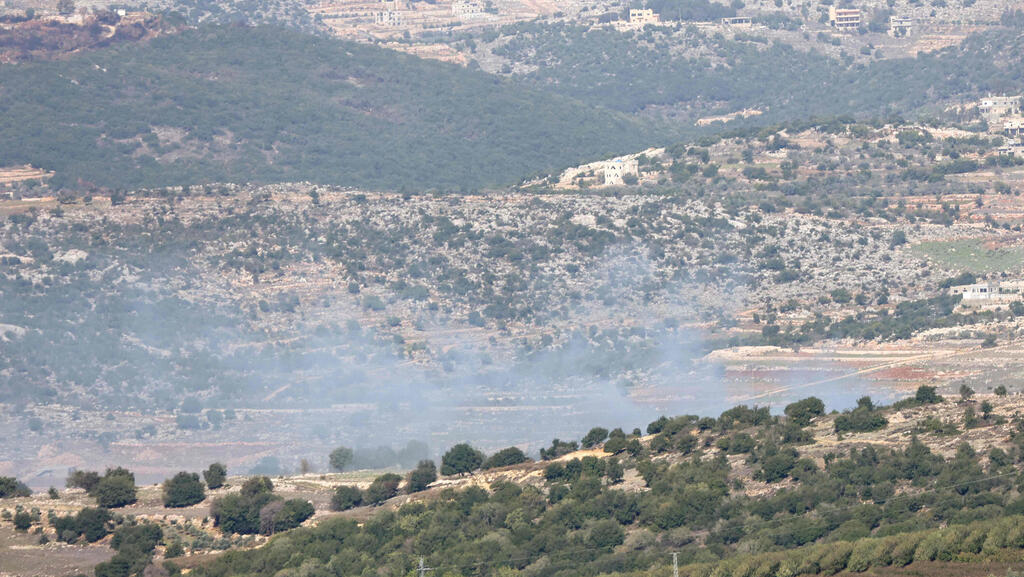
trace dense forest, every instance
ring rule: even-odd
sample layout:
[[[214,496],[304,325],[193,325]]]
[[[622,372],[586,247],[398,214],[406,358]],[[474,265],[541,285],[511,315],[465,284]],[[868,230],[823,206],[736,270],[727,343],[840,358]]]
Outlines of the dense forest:
[[[56,172],[53,186],[101,186],[114,188],[211,182],[313,181],[381,189],[467,189],[513,183],[526,176],[588,159],[641,148],[658,137],[625,117],[455,66],[421,59],[381,49],[269,27],[208,27],[154,40],[148,44],[100,50],[58,62],[0,67],[0,146],[3,165],[28,163]]]
[[[521,78],[528,85],[549,88],[583,101],[633,113],[647,107],[688,103],[692,105],[724,104],[727,111],[755,107],[766,111],[756,122],[805,119],[811,116],[908,114],[930,103],[987,92],[1020,91],[1013,63],[1020,63],[1024,46],[1016,30],[998,29],[971,37],[962,45],[919,56],[854,63],[852,57],[839,59],[756,36],[729,39],[721,35],[703,35],[696,29],[657,28],[625,34],[609,28],[591,29],[583,26],[530,23],[506,27],[495,53],[514,61],[537,67]]]

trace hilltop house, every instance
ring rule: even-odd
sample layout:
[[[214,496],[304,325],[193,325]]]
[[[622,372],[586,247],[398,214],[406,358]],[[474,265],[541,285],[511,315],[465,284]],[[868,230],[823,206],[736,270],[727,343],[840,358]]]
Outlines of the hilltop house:
[[[639,174],[638,161],[636,158],[624,158],[620,159],[615,159],[602,163],[601,170],[603,177],[604,185],[621,185],[625,184],[625,179],[629,174],[635,177]]]
[[[950,295],[962,295],[962,304],[966,306],[974,305],[1003,304],[1024,300],[1024,281],[985,282],[950,287]]]

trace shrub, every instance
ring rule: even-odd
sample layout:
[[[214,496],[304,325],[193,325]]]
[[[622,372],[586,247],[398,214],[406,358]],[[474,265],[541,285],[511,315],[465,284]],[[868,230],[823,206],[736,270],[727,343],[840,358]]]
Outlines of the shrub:
[[[116,474],[106,476],[101,479],[94,489],[93,493],[99,506],[105,508],[116,508],[125,506],[136,502],[136,488],[133,479],[125,475]]]
[[[71,488],[80,488],[91,494],[96,485],[98,484],[101,478],[97,472],[93,471],[76,471],[72,472],[66,480],[66,487]]]
[[[164,481],[162,498],[165,507],[174,508],[188,507],[202,502],[205,498],[205,491],[197,473],[178,472],[173,478]]]
[[[809,397],[790,404],[785,407],[784,412],[790,420],[799,426],[804,427],[810,424],[811,420],[815,417],[823,415],[825,408],[823,401],[815,397]]]
[[[331,509],[334,511],[343,511],[353,508],[362,504],[363,498],[362,491],[356,487],[345,485],[341,485],[336,488],[331,500]]]
[[[853,549],[853,544],[848,542],[839,542],[831,545],[827,552],[822,556],[819,562],[820,572],[825,575],[833,575],[842,571],[846,568],[848,560]]]
[[[431,460],[422,460],[413,471],[409,473],[407,485],[407,493],[413,493],[425,490],[429,485],[437,480],[437,471],[435,463]]]
[[[917,547],[914,552],[913,558],[915,562],[931,561],[935,560],[941,547],[943,540],[943,536],[942,531],[935,531],[928,534],[919,542]]]
[[[31,490],[23,483],[12,477],[0,477],[0,498],[23,497],[27,497],[31,495]]]
[[[855,543],[847,562],[846,570],[853,572],[863,572],[870,568],[876,557],[879,546],[879,540],[873,539],[863,539]]]
[[[486,470],[491,469],[515,465],[523,463],[528,460],[522,450],[517,447],[510,447],[501,450],[492,455],[483,463],[482,468]]]
[[[605,441],[608,437],[609,433],[608,429],[600,427],[594,427],[583,437],[580,444],[584,448],[591,448]]]
[[[75,519],[75,529],[78,534],[84,536],[87,541],[91,543],[98,541],[109,534],[108,524],[112,519],[110,512],[104,508],[84,508],[77,515]]]
[[[479,468],[483,463],[485,455],[465,442],[454,446],[446,452],[442,458],[442,462],[441,473],[445,475],[452,475],[469,473]]]
[[[899,541],[893,549],[892,554],[892,565],[898,567],[903,567],[911,563],[914,559],[917,547],[922,537],[920,535],[908,534]]]
[[[398,487],[402,480],[401,476],[393,473],[386,473],[376,478],[367,489],[365,495],[365,500],[370,504],[376,505],[384,502],[394,497],[398,494]]]
[[[292,529],[298,526],[313,515],[315,511],[311,503],[302,499],[292,499],[285,501],[276,500],[268,503],[261,508],[259,516],[260,532],[267,535]]]
[[[217,489],[223,486],[226,479],[227,473],[226,466],[220,463],[213,463],[202,473],[207,486],[211,490]]]

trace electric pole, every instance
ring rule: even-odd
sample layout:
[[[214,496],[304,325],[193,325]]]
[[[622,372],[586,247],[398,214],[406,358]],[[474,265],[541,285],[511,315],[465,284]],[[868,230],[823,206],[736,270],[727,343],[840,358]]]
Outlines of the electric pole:
[[[672,553],[673,567],[673,577],[679,577],[678,564],[678,555],[677,551]]]

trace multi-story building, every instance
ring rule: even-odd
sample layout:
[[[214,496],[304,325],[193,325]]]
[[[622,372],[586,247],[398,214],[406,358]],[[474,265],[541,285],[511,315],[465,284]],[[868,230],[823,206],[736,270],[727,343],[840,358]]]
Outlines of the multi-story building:
[[[463,0],[458,0],[453,3],[451,8],[453,17],[462,18],[473,17],[484,13],[484,6],[478,2]]]
[[[1024,118],[1018,117],[1003,120],[1003,133],[1007,136],[1013,138],[1024,135]]]
[[[890,19],[889,34],[895,37],[905,37],[911,32],[913,23],[910,17],[892,16]]]
[[[632,27],[642,27],[648,25],[655,25],[660,23],[660,16],[651,9],[629,9],[629,22]]]
[[[862,23],[861,11],[858,9],[846,9],[829,6],[829,24],[834,28],[841,31],[854,31],[860,27]]]

